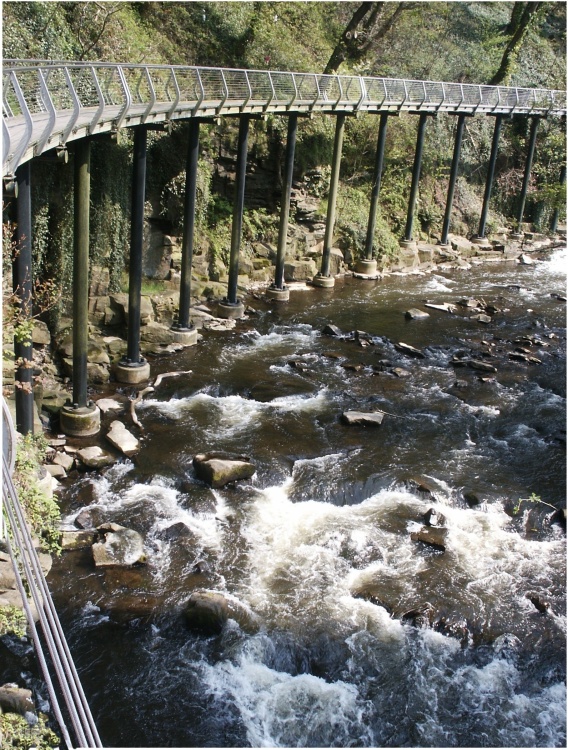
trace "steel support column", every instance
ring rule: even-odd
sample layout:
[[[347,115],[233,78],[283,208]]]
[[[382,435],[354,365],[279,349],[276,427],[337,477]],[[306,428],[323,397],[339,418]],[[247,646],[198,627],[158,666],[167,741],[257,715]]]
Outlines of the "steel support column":
[[[88,138],[77,140],[74,150],[74,227],[73,280],[73,396],[71,405],[67,404],[63,407],[59,415],[61,432],[75,436],[88,436],[96,434],[100,428],[100,412],[97,406],[88,400],[88,374],[87,370],[88,358],[88,313],[89,291],[89,229],[90,207],[90,154],[91,144]]]
[[[333,243],[333,234],[335,222],[337,198],[344,132],[345,126],[345,113],[339,113],[336,117],[336,124],[329,193],[323,251],[321,269],[319,273],[315,276],[313,281],[316,286],[333,286],[334,280],[330,275],[330,263],[331,251]]]
[[[482,210],[477,238],[481,240],[485,239],[485,233],[488,210],[494,177],[501,127],[504,115],[499,114],[495,116],[495,123],[491,150],[483,202]]]
[[[73,269],[73,408],[82,408],[87,406],[88,305],[89,293],[89,229],[90,207],[90,139],[81,139],[75,144],[74,159],[74,246]]]
[[[174,328],[181,331],[190,329],[190,309],[191,279],[193,252],[196,202],[197,175],[199,152],[199,131],[200,123],[198,119],[191,119],[189,125],[189,138],[186,167],[186,180],[184,206],[184,224],[182,244],[181,276],[180,289],[179,308],[177,324]]]
[[[416,147],[413,167],[411,187],[404,238],[404,242],[411,242],[415,209],[417,200],[422,158],[425,128],[428,114],[423,112],[420,114],[417,135]]]
[[[126,362],[135,366],[141,362],[140,353],[140,326],[141,304],[142,260],[144,218],[147,132],[144,127],[135,128],[134,139],[133,168],[132,181],[131,212],[130,258],[129,263],[129,297],[127,343]]]
[[[17,198],[17,207],[16,251],[13,264],[13,289],[18,309],[18,314],[22,322],[30,321],[32,313],[32,231],[31,206],[30,162],[26,162],[16,170]],[[32,367],[33,347],[27,335],[23,341],[18,337],[14,337],[14,349],[16,364],[15,382],[16,429],[24,435],[33,433],[34,416],[33,383],[33,372]]]
[[[529,142],[521,192],[519,200],[519,205],[517,221],[517,232],[522,235],[522,226],[525,207],[526,199],[534,155],[535,149],[537,132],[539,121],[539,117],[533,117],[531,124],[529,138]]]
[[[559,217],[560,210],[558,204],[554,211],[551,222],[550,230],[552,234],[556,234]],[[559,185],[561,186],[565,184],[566,180],[566,165],[562,165],[559,181]]]
[[[384,152],[388,121],[388,112],[382,112],[380,118],[380,123],[377,144],[375,165],[371,195],[371,199],[365,246],[365,258],[369,261],[373,259],[373,243],[379,199],[380,188],[384,161]]]
[[[440,245],[447,245],[451,218],[456,181],[458,172],[462,141],[466,115],[462,113],[458,115],[457,129],[455,137],[453,154],[449,180],[445,213],[443,222],[442,233],[440,241]]]
[[[241,115],[239,122],[239,128],[237,154],[235,195],[233,209],[230,256],[229,266],[228,293],[222,304],[237,308],[239,304],[237,297],[239,258],[242,230],[245,190],[247,159],[248,138],[250,115]]]
[[[297,130],[297,125],[298,115],[295,113],[289,115],[288,124],[286,152],[285,156],[284,181],[282,191],[280,221],[278,240],[275,279],[273,287],[276,290],[284,290],[284,264],[286,252],[286,247],[290,206],[290,201],[293,177],[294,158]]]

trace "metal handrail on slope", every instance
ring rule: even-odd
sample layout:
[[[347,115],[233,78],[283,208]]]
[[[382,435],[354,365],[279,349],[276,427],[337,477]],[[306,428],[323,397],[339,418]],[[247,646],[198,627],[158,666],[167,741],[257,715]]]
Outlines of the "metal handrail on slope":
[[[48,150],[85,136],[114,131],[120,128],[199,116],[209,118],[225,115],[301,112],[338,113],[416,111],[480,114],[564,115],[566,111],[566,91],[368,77],[171,65],[144,65],[73,61],[4,60],[4,93],[5,153],[3,172],[5,177],[12,177],[20,164]]]
[[[8,523],[4,541],[11,558],[17,585],[23,604],[36,653],[49,695],[52,712],[56,719],[67,747],[94,748],[103,747],[71,655],[28,528],[11,476],[12,468],[3,452],[2,491],[3,510]],[[55,675],[69,715],[77,743],[73,743],[59,704],[51,674],[27,596],[30,596],[36,609]],[[28,589],[24,587],[24,578]]]

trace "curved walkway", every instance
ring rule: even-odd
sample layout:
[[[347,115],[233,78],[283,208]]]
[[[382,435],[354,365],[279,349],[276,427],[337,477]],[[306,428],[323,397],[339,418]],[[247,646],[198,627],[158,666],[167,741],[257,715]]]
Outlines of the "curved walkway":
[[[116,131],[120,128],[163,123],[192,117],[209,118],[225,115],[276,113],[339,113],[399,111],[484,114],[562,115],[566,113],[566,91],[353,76],[197,67],[56,61],[5,60],[3,71],[3,176],[12,177],[19,165],[49,150],[87,136]]]

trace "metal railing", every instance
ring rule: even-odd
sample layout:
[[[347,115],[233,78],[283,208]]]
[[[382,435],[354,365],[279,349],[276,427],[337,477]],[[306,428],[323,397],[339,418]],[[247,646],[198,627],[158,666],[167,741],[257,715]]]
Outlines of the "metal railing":
[[[2,521],[6,520],[0,539],[7,549],[11,559],[17,586],[28,622],[28,627],[49,696],[51,710],[58,724],[66,747],[70,750],[75,747],[88,748],[103,747],[88,704],[52,599],[12,478],[14,467],[16,433],[6,404],[3,399],[3,438],[4,442],[2,461],[2,500],[0,506],[0,514]],[[72,740],[57,697],[52,673],[53,671],[65,704],[76,742]],[[31,607],[31,602],[35,607],[51,664],[50,670]]]
[[[63,61],[5,60],[3,70],[3,175],[10,178],[21,163],[72,140],[125,127],[195,117],[211,118],[223,115],[299,112],[367,112],[398,111],[490,114],[563,115],[566,111],[566,91],[367,77],[187,66],[145,65]]]

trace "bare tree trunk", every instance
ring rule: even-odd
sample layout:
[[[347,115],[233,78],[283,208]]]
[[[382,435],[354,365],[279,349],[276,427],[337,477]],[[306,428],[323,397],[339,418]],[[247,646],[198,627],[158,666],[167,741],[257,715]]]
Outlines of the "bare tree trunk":
[[[512,74],[523,41],[531,25],[539,12],[547,3],[542,2],[527,2],[524,8],[515,32],[506,47],[503,55],[499,69],[489,82],[489,85],[507,84]]]
[[[350,56],[350,51],[355,46],[358,33],[357,30],[365,16],[372,11],[374,5],[382,6],[382,3],[363,2],[357,9],[343,32],[339,42],[337,44],[324,70],[324,74],[332,74],[336,73],[341,64]]]

